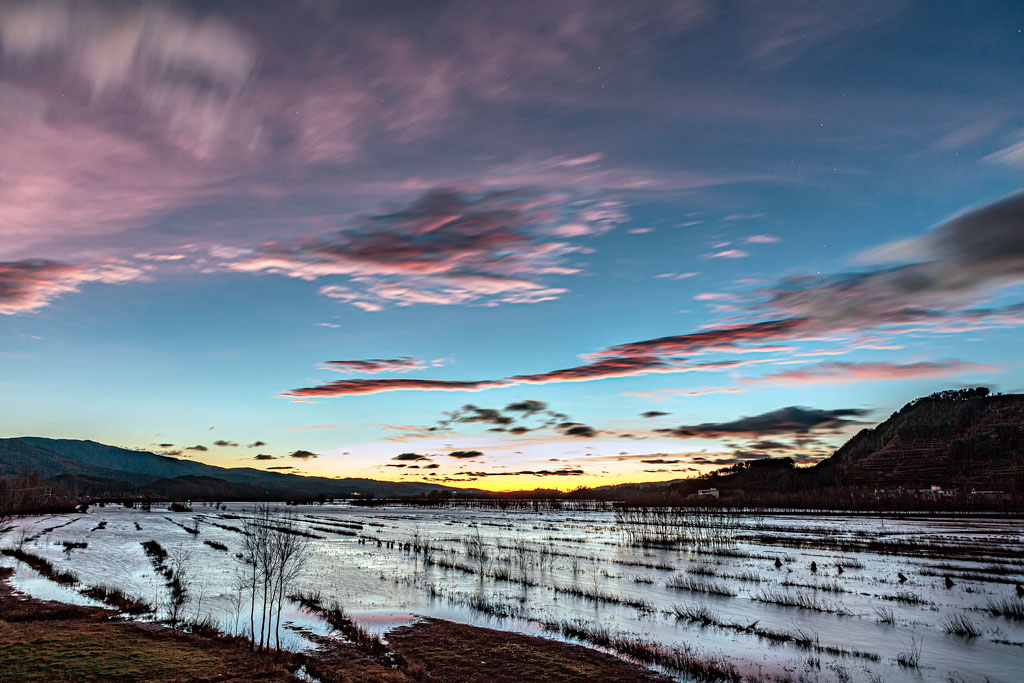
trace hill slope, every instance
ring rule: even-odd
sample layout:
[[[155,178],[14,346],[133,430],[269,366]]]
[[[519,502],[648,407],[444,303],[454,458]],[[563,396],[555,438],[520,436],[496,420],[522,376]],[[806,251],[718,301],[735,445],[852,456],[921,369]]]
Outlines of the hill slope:
[[[32,471],[48,478],[69,475],[85,489],[92,491],[122,491],[166,495],[172,491],[188,492],[217,491],[222,498],[248,497],[255,492],[278,493],[282,496],[316,496],[322,494],[333,497],[373,494],[377,496],[407,496],[430,492],[456,490],[441,485],[407,482],[390,482],[356,478],[335,479],[269,472],[251,468],[223,468],[202,463],[110,446],[91,441],[23,437],[0,440],[0,476]]]
[[[923,488],[934,484],[949,488],[972,489],[1024,490],[1024,394],[959,398],[926,397],[910,403],[873,429],[863,429],[830,457],[812,469],[817,482],[862,486]]]
[[[1024,495],[1024,394],[986,396],[986,390],[946,391],[912,401],[876,427],[862,430],[828,458],[811,467],[797,467],[793,458],[768,458],[736,464],[696,478],[645,484],[625,484],[573,492],[569,497],[674,502],[705,488],[718,488],[725,497],[742,494],[745,499],[779,504],[836,489],[894,490],[901,488],[912,491],[936,485],[968,494],[973,490],[1000,491],[1013,495]]]

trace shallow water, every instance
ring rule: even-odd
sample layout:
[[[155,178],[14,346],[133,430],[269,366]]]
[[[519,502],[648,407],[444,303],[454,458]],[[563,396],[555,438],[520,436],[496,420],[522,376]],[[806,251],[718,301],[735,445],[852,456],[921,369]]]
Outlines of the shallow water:
[[[993,616],[982,609],[989,598],[1015,598],[1014,581],[1024,581],[1024,560],[1001,557],[1007,549],[1019,551],[1024,535],[1020,521],[992,519],[887,519],[840,516],[762,516],[746,518],[738,543],[700,550],[644,549],[627,544],[611,513],[588,511],[509,511],[469,509],[361,508],[341,505],[289,507],[311,533],[326,537],[310,541],[311,555],[298,586],[337,600],[366,628],[383,633],[420,615],[521,632],[544,633],[537,620],[579,620],[665,644],[689,644],[702,654],[725,656],[747,673],[819,680],[855,680],[916,681],[924,680],[1011,681],[1024,679],[1024,623]],[[142,511],[109,506],[85,514],[18,520],[17,525],[39,535],[24,548],[78,574],[84,584],[108,584],[158,604],[165,590],[140,543],[154,538],[169,551],[180,545],[191,552],[194,596],[188,615],[211,614],[226,631],[248,632],[247,608],[235,606],[234,573],[241,535],[213,524],[241,526],[223,512],[197,505],[192,512]],[[854,650],[877,657],[838,655],[775,643],[752,634],[677,620],[672,610],[675,605],[706,605],[721,621],[805,634],[821,646]],[[431,558],[480,570],[461,541],[479,527],[491,554],[484,573],[505,572],[534,586],[425,562],[426,554],[401,549],[414,535],[432,541]],[[18,567],[12,583],[29,595],[84,604],[96,603],[51,582],[6,556],[0,561]],[[291,605],[282,615],[281,643],[294,650],[311,646],[300,630],[328,633],[323,621]],[[828,550],[821,545],[879,540],[930,543],[914,556]],[[737,594],[732,597],[666,587],[673,575],[720,584]],[[971,639],[945,633],[941,621],[952,614],[965,614],[982,634]],[[813,598],[818,609],[787,607],[758,600],[763,591]],[[515,612],[517,618],[498,618],[478,611],[468,604],[476,593]],[[648,603],[648,610],[573,595],[565,590],[590,591]],[[920,669],[897,666],[895,658],[916,643],[921,649]],[[520,571],[511,545],[519,539],[529,547],[525,571]],[[979,574],[998,581],[957,578],[999,564],[1007,574]],[[895,624],[880,624],[875,608],[892,609]],[[89,547],[65,552],[60,541],[86,541]],[[919,605],[887,600],[902,591],[915,597]],[[189,524],[199,519],[199,536],[189,534],[176,524]],[[233,503],[226,514],[241,514],[252,506]],[[228,553],[203,544],[207,539],[228,545]],[[17,529],[0,538],[0,545],[12,545]],[[328,526],[338,522],[363,525],[361,530]],[[363,538],[330,534],[325,529],[354,532]],[[954,574],[954,587],[946,589],[944,574]]]

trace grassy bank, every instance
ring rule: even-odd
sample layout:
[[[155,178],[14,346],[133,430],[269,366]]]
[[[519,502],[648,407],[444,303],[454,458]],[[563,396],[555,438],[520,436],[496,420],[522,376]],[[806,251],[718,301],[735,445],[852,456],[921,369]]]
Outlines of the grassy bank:
[[[6,581],[11,569],[0,567],[0,679],[13,681],[98,680],[142,681],[223,680],[296,681],[285,665],[297,666],[295,661],[265,661],[230,639],[208,638],[172,631],[156,624],[137,622],[113,622],[107,610],[32,599],[15,593]]]

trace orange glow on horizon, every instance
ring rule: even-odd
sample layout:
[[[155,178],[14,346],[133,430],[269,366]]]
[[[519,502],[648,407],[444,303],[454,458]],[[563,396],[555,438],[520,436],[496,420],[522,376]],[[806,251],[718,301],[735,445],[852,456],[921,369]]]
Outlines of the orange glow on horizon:
[[[461,489],[478,489],[496,493],[545,489],[566,492],[581,488],[593,488],[623,484],[653,483],[686,479],[691,479],[719,468],[708,466],[696,472],[636,473],[632,475],[628,473],[600,475],[554,476],[525,475],[511,474],[507,476],[492,476],[475,480],[441,481],[442,478],[418,477],[393,478],[373,477],[382,481],[436,484]]]

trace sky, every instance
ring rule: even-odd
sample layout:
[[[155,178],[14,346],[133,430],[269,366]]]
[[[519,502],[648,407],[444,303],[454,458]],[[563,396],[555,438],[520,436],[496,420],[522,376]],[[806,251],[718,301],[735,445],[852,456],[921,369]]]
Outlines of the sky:
[[[982,385],[1007,393],[1024,390],[1024,79],[1024,7],[1021,3],[736,1],[306,2],[0,2],[0,434],[89,439],[223,466],[508,490],[671,480],[767,456],[813,463],[916,397],[947,388]]]

